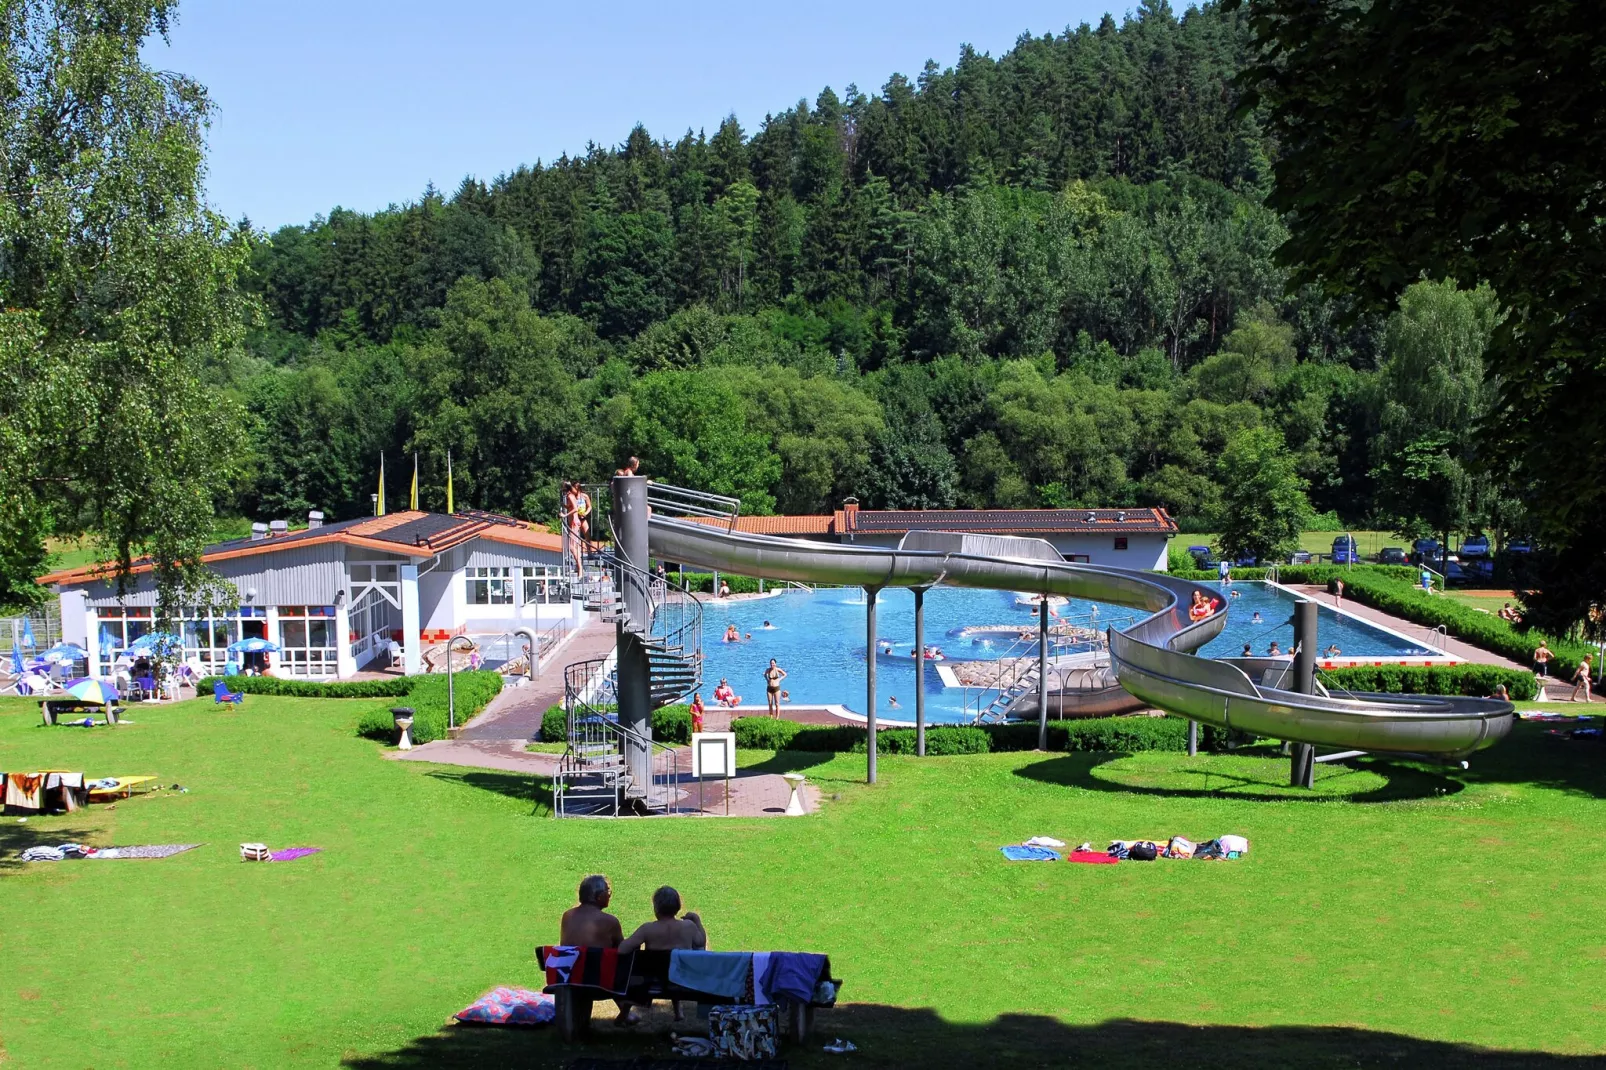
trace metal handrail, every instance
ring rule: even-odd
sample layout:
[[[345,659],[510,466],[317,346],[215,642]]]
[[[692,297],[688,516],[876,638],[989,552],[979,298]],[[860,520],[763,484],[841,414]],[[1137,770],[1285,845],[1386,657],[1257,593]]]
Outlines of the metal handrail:
[[[1001,665],[995,687],[977,689],[973,713],[969,687],[965,689],[962,701],[962,715],[972,717],[972,723],[984,723],[981,718],[995,714],[1005,714],[1021,696],[1011,697],[1002,708],[994,708],[1018,682],[1037,670],[1038,656],[1035,649],[1039,639],[1034,635],[1029,638],[1017,638],[996,661]],[[1051,659],[1065,654],[1070,646],[1088,643],[1096,655],[1100,648],[1108,652],[1108,641],[1104,631],[1085,629],[1093,634],[1077,636],[1056,635],[1050,630],[1048,655]],[[1078,621],[1098,622],[1106,627],[1126,627],[1137,619],[1132,616],[1121,616],[1105,619],[1095,614],[1082,614],[1075,618],[1060,618],[1061,624],[1072,628],[1083,627]],[[981,700],[988,691],[997,691],[996,695],[985,703]],[[1024,647],[1025,653],[1014,653]]]
[[[643,747],[650,753],[649,782],[636,791],[634,782],[625,786],[622,795],[641,798],[649,806],[672,814],[679,810],[671,805],[680,777],[678,749],[659,741],[645,738],[616,721],[616,674],[603,672],[608,659],[592,659],[565,666],[566,748],[554,777],[554,816],[566,816],[567,787],[573,779],[583,776],[601,776],[604,784],[616,787],[624,774],[623,761],[627,745]],[[618,816],[620,791],[614,790],[613,813]],[[611,764],[614,757],[620,761],[618,766]],[[600,768],[598,762],[609,762]]]
[[[648,506],[663,514],[670,516],[691,516],[725,520],[727,530],[733,530],[740,513],[740,500],[734,497],[689,489],[667,484],[649,482],[647,489]]]

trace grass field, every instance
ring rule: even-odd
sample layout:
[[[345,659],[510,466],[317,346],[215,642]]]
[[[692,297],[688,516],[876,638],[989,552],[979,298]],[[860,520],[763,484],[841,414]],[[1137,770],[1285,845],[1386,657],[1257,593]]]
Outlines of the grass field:
[[[1410,540],[1402,540],[1392,532],[1355,530],[1347,533],[1354,537],[1358,550],[1366,561],[1373,561],[1377,553],[1385,547],[1401,547],[1409,552]],[[1346,533],[1338,531],[1308,531],[1300,534],[1299,549],[1315,554],[1331,554],[1334,540]],[[1173,545],[1185,547],[1195,545],[1208,545],[1215,549],[1219,544],[1219,534],[1179,534],[1173,538]]]
[[[829,797],[821,814],[805,819],[554,822],[538,785],[515,775],[388,761],[350,730],[364,703],[251,697],[240,711],[197,702],[133,712],[135,724],[117,729],[39,728],[33,703],[0,699],[0,769],[67,767],[99,775],[153,773],[190,789],[0,827],[0,940],[7,966],[0,988],[0,1064],[19,1067],[564,1066],[576,1054],[551,1035],[442,1027],[450,1014],[496,984],[540,985],[531,947],[556,937],[555,922],[584,873],[607,872],[627,927],[645,919],[652,888],[672,882],[707,921],[714,946],[828,951],[849,1003],[821,1017],[822,1040],[845,1035],[861,1047],[854,1066],[1113,1065],[1598,1065],[1606,1045],[1606,940],[1595,920],[1606,864],[1595,843],[1606,816],[1606,765],[1600,745],[1558,741],[1529,724],[1463,772],[1372,761],[1322,768],[1314,796],[1287,789],[1285,758],[1007,754],[945,759],[882,758],[880,786],[861,784],[863,757],[745,754],[746,761],[806,770]],[[996,847],[1042,833],[1073,842],[1181,834],[1200,840],[1232,831],[1252,840],[1247,860],[1088,866],[1004,863]],[[99,845],[204,841],[203,849],[163,860],[16,864],[19,848],[71,839]],[[668,1054],[662,1037],[619,1034],[600,1023],[589,1055]],[[253,840],[326,849],[294,864],[242,864],[236,846]],[[843,1065],[814,1044],[787,1052],[796,1067]]]

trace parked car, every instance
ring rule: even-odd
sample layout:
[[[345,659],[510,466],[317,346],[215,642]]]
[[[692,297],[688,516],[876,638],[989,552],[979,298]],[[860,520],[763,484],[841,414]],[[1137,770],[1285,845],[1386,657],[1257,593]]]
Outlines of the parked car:
[[[1258,558],[1254,555],[1241,555],[1232,561],[1235,567],[1253,567],[1258,565]]]
[[[1386,565],[1407,565],[1409,561],[1407,553],[1403,548],[1395,547],[1385,547],[1378,553],[1378,563]]]
[[[1467,558],[1472,557],[1487,556],[1490,552],[1490,543],[1488,537],[1481,532],[1468,537],[1462,542],[1459,553],[1463,561]]]
[[[1413,541],[1411,559],[1413,563],[1434,566],[1442,560],[1442,552],[1437,540],[1429,538],[1423,538]]]
[[[1522,553],[1524,554],[1533,552],[1533,544],[1531,540],[1525,539],[1514,539],[1507,543],[1505,547],[1506,551],[1510,553]]]
[[[1493,579],[1495,564],[1493,557],[1483,556],[1461,562],[1461,567],[1468,577],[1483,580]]]
[[[1312,560],[1312,553],[1302,550],[1293,552],[1290,556],[1289,561],[1290,564],[1310,564]]]
[[[1343,535],[1334,539],[1332,546],[1332,559],[1335,564],[1357,564],[1361,561],[1356,543],[1353,537],[1348,535]]]
[[[1209,546],[1201,545],[1192,545],[1187,548],[1187,552],[1193,557],[1196,568],[1203,570],[1214,568],[1216,563]]]

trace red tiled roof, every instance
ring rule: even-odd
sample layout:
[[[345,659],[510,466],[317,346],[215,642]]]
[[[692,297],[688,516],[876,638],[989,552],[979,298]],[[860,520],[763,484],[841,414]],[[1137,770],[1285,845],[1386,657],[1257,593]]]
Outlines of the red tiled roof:
[[[914,530],[947,530],[984,534],[1048,535],[1053,534],[1175,534],[1178,526],[1163,508],[1135,508],[1127,509],[961,510],[856,510],[850,513],[841,509],[830,515],[745,516],[737,518],[735,530],[756,534],[793,535],[864,533],[899,534]],[[688,518],[700,523],[723,525],[727,522],[715,518]]]
[[[202,562],[209,563],[274,552],[290,548],[335,543],[421,558],[433,556],[477,536],[505,543],[556,551],[561,550],[561,538],[535,526],[498,514],[475,512],[441,514],[409,510],[366,518],[295,531],[286,535],[259,539],[238,539],[208,547],[203,553]],[[112,576],[113,566],[105,563],[52,572],[38,579],[41,584],[79,583]],[[131,571],[137,573],[150,570],[148,559],[134,561]]]

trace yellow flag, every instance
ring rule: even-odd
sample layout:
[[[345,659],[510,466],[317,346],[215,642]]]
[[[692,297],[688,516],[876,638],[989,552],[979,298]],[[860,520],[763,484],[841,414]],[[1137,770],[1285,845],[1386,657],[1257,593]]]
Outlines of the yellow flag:
[[[418,462],[418,457],[415,452],[414,461],[414,470],[411,487],[410,498],[410,509],[416,512],[419,508]]]
[[[448,477],[446,491],[446,510],[449,515],[455,512],[454,501],[452,477],[452,468],[450,451],[448,451],[447,457]]]
[[[385,491],[384,468],[384,457],[382,452],[376,502],[376,516],[383,516],[385,513]]]

